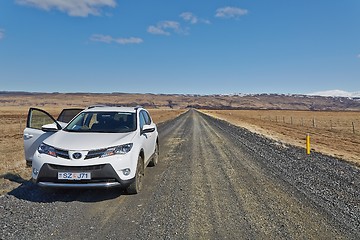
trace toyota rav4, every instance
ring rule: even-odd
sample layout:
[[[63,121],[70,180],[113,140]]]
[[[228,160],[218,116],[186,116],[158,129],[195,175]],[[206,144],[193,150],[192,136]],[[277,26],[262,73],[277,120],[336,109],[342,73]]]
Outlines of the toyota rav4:
[[[68,187],[72,188],[107,187],[121,186],[126,189],[128,193],[137,193],[141,190],[145,167],[149,164],[155,166],[158,162],[159,149],[158,134],[156,126],[152,120],[148,111],[140,107],[129,108],[125,107],[93,106],[84,110],[78,109],[65,109],[56,120],[48,113],[40,109],[30,108],[28,113],[27,126],[24,132],[24,141],[25,157],[28,165],[32,165],[32,180],[40,186],[45,187]]]

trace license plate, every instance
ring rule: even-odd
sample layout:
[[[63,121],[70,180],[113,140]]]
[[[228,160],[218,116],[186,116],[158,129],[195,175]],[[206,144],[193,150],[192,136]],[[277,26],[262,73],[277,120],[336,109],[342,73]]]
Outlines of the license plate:
[[[90,180],[91,178],[91,173],[89,172],[76,172],[78,173],[70,172],[58,172],[58,179],[61,180]]]

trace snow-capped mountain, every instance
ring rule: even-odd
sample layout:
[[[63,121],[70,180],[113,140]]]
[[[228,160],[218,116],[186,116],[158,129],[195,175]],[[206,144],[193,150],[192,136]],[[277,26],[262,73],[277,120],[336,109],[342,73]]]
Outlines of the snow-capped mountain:
[[[306,95],[316,96],[333,97],[341,97],[356,98],[360,98],[360,92],[349,92],[341,90],[329,90],[327,91],[323,91],[311,93],[310,93]]]

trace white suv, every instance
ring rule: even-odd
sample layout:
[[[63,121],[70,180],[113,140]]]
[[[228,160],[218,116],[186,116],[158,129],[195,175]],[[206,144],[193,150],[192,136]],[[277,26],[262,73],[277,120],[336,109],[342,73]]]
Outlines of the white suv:
[[[48,113],[40,109],[30,107],[26,128],[24,132],[24,141],[25,157],[28,165],[32,165],[32,178],[34,182],[43,187],[85,187],[107,187],[120,186],[127,189],[127,193],[137,193],[141,190],[145,167],[149,164],[155,166],[158,162],[159,149],[157,128],[150,116],[148,111],[140,107],[131,108],[125,107],[93,106],[84,110],[78,109],[65,109],[56,120]]]

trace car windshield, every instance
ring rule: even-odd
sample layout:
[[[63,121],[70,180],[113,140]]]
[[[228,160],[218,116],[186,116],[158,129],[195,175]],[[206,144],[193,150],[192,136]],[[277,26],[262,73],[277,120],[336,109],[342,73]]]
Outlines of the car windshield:
[[[136,130],[136,114],[129,112],[83,112],[70,122],[63,130],[70,132],[94,132],[117,133],[128,132]]]

